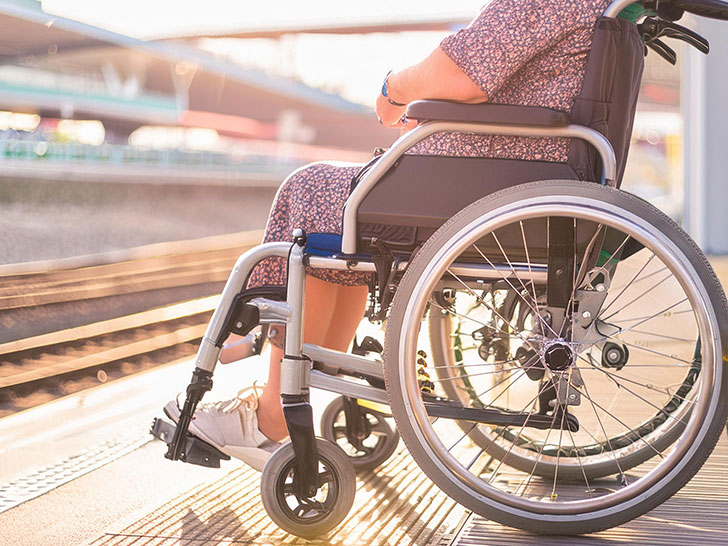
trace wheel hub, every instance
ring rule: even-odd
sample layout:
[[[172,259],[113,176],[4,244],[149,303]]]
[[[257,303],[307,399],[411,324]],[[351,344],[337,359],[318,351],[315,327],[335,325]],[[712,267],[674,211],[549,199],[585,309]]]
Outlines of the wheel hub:
[[[570,367],[574,360],[574,353],[570,346],[561,342],[554,342],[545,349],[544,359],[548,368],[554,371],[563,371]]]

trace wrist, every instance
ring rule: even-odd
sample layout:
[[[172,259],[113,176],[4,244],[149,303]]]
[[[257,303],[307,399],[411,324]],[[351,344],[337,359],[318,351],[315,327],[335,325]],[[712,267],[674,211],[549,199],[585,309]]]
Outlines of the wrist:
[[[388,102],[394,106],[399,107],[405,107],[407,104],[407,102],[402,100],[395,90],[395,93],[393,97],[392,92],[392,88],[391,81],[392,71],[390,71],[385,77],[382,85],[381,94],[386,98]]]

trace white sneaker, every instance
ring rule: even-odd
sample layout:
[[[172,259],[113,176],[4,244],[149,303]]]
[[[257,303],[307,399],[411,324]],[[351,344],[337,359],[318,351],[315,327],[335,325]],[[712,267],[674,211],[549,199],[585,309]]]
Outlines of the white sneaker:
[[[241,460],[260,472],[271,454],[281,444],[268,439],[259,429],[256,411],[258,406],[257,389],[261,387],[252,386],[242,390],[231,400],[199,405],[189,428],[189,432],[207,442],[226,454]],[[164,411],[176,424],[181,412],[177,399],[165,404]],[[242,394],[253,388],[252,393],[243,399]]]

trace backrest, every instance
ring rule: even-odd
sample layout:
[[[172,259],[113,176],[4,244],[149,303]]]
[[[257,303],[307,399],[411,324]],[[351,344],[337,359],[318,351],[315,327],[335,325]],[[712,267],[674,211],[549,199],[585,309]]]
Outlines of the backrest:
[[[359,250],[368,251],[368,241],[374,238],[395,248],[410,249],[425,240],[453,214],[469,204],[493,192],[524,182],[547,179],[575,179],[601,181],[602,169],[598,152],[583,140],[572,138],[567,163],[484,158],[404,155],[377,183],[362,201],[357,212]],[[569,123],[593,128],[606,136],[614,149],[617,162],[617,185],[621,183],[627,157],[644,63],[644,45],[635,24],[625,19],[601,17],[597,22],[592,47],[589,54],[582,88],[572,108]]]
[[[635,24],[623,19],[602,17],[597,22],[593,43],[589,55],[582,89],[575,101],[570,118],[570,123],[591,127],[606,136],[614,149],[617,162],[617,185],[621,184],[628,153],[634,118],[644,64],[644,45]],[[568,163],[581,179],[599,181],[601,174],[601,164],[597,151],[582,140],[572,139]]]

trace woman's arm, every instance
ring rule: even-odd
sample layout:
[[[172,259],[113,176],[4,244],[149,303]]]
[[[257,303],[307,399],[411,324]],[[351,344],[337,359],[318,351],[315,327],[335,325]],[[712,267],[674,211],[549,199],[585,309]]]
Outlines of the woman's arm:
[[[487,95],[438,47],[421,62],[396,72],[390,74],[387,81],[387,89],[389,98],[398,103],[407,104],[415,100],[424,99],[442,99],[468,103],[477,103],[487,101]],[[402,125],[398,122],[404,114],[406,107],[398,107],[393,105],[384,97],[380,94],[377,101],[376,110],[379,118],[383,125],[393,127]]]

